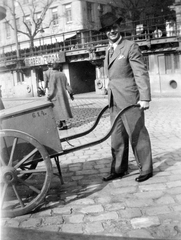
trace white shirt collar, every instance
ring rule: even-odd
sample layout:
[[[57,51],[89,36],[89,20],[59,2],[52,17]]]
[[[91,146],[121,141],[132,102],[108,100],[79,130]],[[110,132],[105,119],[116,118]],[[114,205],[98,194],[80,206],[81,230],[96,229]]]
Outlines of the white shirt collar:
[[[120,38],[114,43],[109,42],[109,50],[112,46],[114,49],[115,50],[118,44],[122,38],[122,36],[120,36]]]

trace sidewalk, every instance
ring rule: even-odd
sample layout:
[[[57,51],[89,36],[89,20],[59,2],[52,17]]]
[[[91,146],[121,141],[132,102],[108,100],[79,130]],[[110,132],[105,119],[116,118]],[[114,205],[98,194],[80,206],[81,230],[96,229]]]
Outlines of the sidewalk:
[[[181,120],[181,98],[153,98],[150,108],[146,113],[146,123],[150,135],[152,146],[154,169],[154,176],[148,180],[142,183],[138,183],[134,180],[138,175],[138,170],[131,149],[130,150],[129,173],[126,177],[106,183],[102,181],[102,177],[106,175],[110,169],[111,156],[110,147],[110,138],[100,144],[59,157],[61,167],[65,184],[61,185],[57,176],[53,176],[51,187],[44,204],[36,211],[26,215],[10,219],[11,218],[1,219],[2,226],[45,231],[86,234],[90,235],[94,234],[104,236],[134,237],[141,238],[181,239]],[[75,96],[75,100],[71,103],[74,113],[74,122],[70,129],[63,131],[59,131],[60,137],[62,137],[80,132],[89,128],[92,124],[98,111],[107,104],[107,98],[97,98],[89,97],[83,98]],[[109,119],[109,115],[105,115],[97,129],[88,135],[82,138],[63,143],[63,150],[71,146],[69,145],[78,145],[93,141],[103,137],[110,127]],[[57,171],[54,163],[54,171]]]

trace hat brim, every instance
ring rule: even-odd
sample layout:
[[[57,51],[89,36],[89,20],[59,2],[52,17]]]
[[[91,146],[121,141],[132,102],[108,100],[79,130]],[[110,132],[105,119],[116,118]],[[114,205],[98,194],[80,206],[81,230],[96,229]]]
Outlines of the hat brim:
[[[111,26],[116,23],[120,23],[123,19],[124,18],[120,17],[118,19],[114,21],[110,24],[104,27],[99,29],[100,32],[104,32],[106,29],[106,28]]]

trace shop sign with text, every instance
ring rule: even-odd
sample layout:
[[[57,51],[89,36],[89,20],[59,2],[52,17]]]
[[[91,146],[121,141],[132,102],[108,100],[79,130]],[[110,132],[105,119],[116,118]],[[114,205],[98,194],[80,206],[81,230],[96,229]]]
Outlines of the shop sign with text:
[[[59,54],[60,53],[53,53],[55,54],[50,54],[39,56],[29,57],[24,59],[26,67],[27,66],[32,66],[45,65],[49,63],[58,62],[60,61]]]

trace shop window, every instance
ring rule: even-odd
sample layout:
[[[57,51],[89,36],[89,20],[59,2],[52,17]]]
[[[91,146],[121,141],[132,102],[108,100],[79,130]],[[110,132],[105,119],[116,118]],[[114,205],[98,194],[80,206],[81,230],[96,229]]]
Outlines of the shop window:
[[[174,70],[179,70],[180,66],[180,55],[177,53],[173,55],[174,57]]]
[[[65,9],[66,23],[68,23],[72,22],[72,15],[71,4],[67,4],[66,6],[65,4]]]
[[[58,11],[57,6],[56,8],[52,8],[52,16],[53,26],[59,25],[58,24]]]
[[[171,54],[166,54],[165,57],[165,67],[166,73],[170,73],[172,70],[172,61]]]

